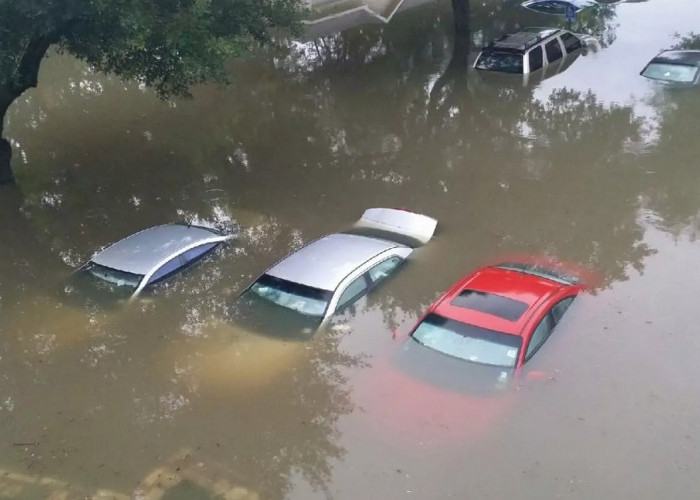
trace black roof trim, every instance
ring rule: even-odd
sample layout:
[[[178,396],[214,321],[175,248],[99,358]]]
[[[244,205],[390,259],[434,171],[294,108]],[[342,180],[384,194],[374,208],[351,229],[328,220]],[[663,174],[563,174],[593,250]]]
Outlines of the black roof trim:
[[[489,44],[489,48],[500,49],[504,49],[516,51],[526,51],[550,37],[560,33],[564,30],[558,29],[543,29],[540,31],[529,31],[525,30],[510,34],[505,35],[499,39]]]

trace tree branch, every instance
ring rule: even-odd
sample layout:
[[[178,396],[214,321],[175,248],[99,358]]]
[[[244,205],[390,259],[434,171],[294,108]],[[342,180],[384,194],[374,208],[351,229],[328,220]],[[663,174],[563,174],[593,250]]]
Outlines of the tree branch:
[[[16,76],[12,83],[11,90],[19,95],[27,89],[36,87],[38,83],[38,74],[40,65],[49,47],[54,43],[58,42],[59,36],[55,34],[35,37],[31,39],[18,66]]]

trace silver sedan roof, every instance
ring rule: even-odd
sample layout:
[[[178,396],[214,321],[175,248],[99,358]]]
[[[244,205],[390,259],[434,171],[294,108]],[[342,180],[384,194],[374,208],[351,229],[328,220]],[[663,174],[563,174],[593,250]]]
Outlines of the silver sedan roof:
[[[390,241],[362,236],[342,233],[334,233],[314,241],[280,261],[267,271],[268,275],[320,289],[334,291],[344,278],[364,263],[383,252],[390,249],[404,246]]]
[[[219,242],[230,238],[201,227],[176,224],[169,224],[152,227],[136,233],[121,240],[95,255],[90,261],[110,268],[140,275],[145,275],[157,265],[170,256],[176,255],[188,247],[192,247],[209,242]]]

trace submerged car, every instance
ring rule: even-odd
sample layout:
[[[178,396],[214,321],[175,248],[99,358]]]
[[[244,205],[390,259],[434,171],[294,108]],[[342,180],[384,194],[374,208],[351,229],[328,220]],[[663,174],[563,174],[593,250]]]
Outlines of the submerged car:
[[[692,86],[700,84],[700,50],[669,50],[660,53],[647,64],[640,74],[647,78],[667,85],[683,87],[684,86]]]
[[[520,5],[523,7],[540,13],[554,15],[567,15],[567,10],[571,15],[576,15],[582,10],[595,4],[596,2],[592,0],[527,0]]]
[[[479,53],[474,63],[474,69],[485,71],[527,75],[540,70],[546,71],[547,67],[557,63],[567,67],[572,61],[565,60],[577,57],[585,48],[597,48],[597,41],[590,35],[576,34],[560,29],[538,28],[526,28],[516,33],[508,34],[490,44]]]
[[[390,356],[374,358],[372,367],[355,380],[354,399],[366,412],[376,439],[386,440],[387,444],[408,443],[445,447],[450,445],[463,446],[464,440],[482,438],[497,422],[515,411],[513,407],[522,394],[518,389],[527,380],[540,380],[549,378],[539,365],[534,370],[528,365],[545,343],[576,297],[594,279],[584,268],[543,258],[519,256],[518,260],[509,260],[480,268],[457,281],[430,307],[406,335],[394,333],[391,341],[402,341],[399,349],[386,348]]]
[[[75,271],[65,284],[63,291],[65,295],[76,295],[101,296],[106,299],[133,299],[146,290],[175,275],[199,260],[220,244],[231,239],[232,235],[224,235],[212,229],[199,226],[179,224],[167,224],[149,228],[122,239],[96,254],[85,264]]]
[[[438,223],[435,219],[403,209],[373,208],[365,211],[361,219],[348,231],[330,234],[311,242],[272,266],[247,288],[235,305],[236,321],[259,333],[294,339],[309,338],[334,315],[347,309],[399,269],[415,248],[429,242]]]
[[[436,303],[432,305],[411,332],[412,346],[419,346],[421,351],[439,353],[468,363],[509,370],[520,368],[540,349],[575,298],[584,289],[580,279],[563,271],[531,263],[509,262],[479,269],[463,278],[452,286]]]

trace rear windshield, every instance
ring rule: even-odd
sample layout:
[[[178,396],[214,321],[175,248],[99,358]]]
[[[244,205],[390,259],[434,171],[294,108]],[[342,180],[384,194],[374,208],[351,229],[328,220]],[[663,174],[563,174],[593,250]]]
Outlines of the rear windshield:
[[[694,82],[700,69],[695,66],[675,64],[659,63],[651,63],[642,71],[642,76],[652,79],[677,83],[690,83]]]
[[[307,286],[265,274],[250,287],[248,293],[253,293],[264,299],[286,308],[291,309],[305,315],[323,317],[333,292]]]
[[[580,284],[581,282],[580,278],[571,274],[558,270],[534,264],[515,262],[508,262],[499,264],[495,267],[503,269],[516,271],[551,280],[561,284],[570,285]]]
[[[482,52],[476,64],[477,69],[510,73],[523,74],[523,54],[515,52],[490,49],[485,49]]]
[[[481,364],[513,368],[516,364],[522,340],[519,336],[502,333],[453,320],[431,313],[426,316],[412,334],[413,339],[429,348],[457,358]]]
[[[485,313],[504,319],[511,321],[517,321],[528,308],[526,303],[494,294],[470,290],[464,290],[456,297],[451,302],[452,305]]]

